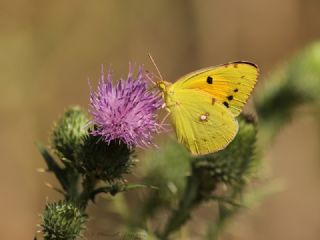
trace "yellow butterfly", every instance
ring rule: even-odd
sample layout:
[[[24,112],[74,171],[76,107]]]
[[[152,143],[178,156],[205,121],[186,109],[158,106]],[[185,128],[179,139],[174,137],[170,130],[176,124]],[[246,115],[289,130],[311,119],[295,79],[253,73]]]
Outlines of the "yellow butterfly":
[[[237,133],[238,129],[238,123],[235,117],[239,115],[256,83],[259,71],[257,66],[252,63],[243,61],[239,61],[212,67],[205,68],[188,74],[180,78],[174,84],[163,80],[157,82],[157,85],[162,92],[166,107],[171,117],[171,121],[175,129],[178,141],[185,145],[191,154],[196,155],[202,155],[215,152],[223,149],[233,140]],[[156,68],[162,80],[161,75],[157,67]]]

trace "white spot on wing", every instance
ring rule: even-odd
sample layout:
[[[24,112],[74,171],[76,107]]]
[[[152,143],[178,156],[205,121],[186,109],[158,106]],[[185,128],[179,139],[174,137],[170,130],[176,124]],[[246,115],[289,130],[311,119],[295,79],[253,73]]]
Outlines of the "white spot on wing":
[[[200,115],[200,121],[207,121],[209,115],[210,114],[206,112],[206,113]]]
[[[205,121],[207,118],[207,116],[205,115],[201,115],[200,118],[201,121]]]

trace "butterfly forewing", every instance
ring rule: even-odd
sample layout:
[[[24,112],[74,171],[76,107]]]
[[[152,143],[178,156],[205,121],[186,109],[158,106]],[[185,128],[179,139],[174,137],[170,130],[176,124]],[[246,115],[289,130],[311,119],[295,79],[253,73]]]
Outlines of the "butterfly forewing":
[[[172,89],[175,91],[179,89],[197,89],[209,93],[214,99],[232,112],[234,116],[239,115],[251,92],[257,80],[258,74],[258,69],[255,64],[247,62],[233,62],[231,63],[203,69],[193,72],[184,76],[172,85]]]

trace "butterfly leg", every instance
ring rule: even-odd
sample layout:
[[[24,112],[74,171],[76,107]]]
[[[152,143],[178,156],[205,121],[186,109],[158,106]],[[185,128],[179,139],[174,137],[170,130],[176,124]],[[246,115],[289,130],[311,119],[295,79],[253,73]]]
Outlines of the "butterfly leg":
[[[161,108],[166,110],[167,112],[167,113],[164,118],[161,122],[162,125],[171,113],[170,107],[171,108],[175,106],[176,106],[176,104],[172,105],[168,105],[165,103],[163,103],[161,107]]]
[[[161,109],[165,109],[169,112],[171,112],[170,108],[177,106],[177,104],[168,105],[165,103],[163,103],[161,107]]]
[[[169,109],[165,109],[168,111],[167,113],[161,122],[161,126],[163,124],[170,114],[171,113]]]

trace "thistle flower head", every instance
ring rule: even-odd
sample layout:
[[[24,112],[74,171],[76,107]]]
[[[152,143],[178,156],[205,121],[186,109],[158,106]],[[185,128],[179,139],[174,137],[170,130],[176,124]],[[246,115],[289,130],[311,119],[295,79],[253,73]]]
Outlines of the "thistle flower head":
[[[151,144],[152,134],[157,132],[160,130],[160,126],[156,121],[156,116],[155,111],[161,107],[162,103],[161,96],[157,95],[153,92],[147,90],[147,77],[144,72],[142,67],[140,67],[137,76],[133,78],[133,71],[131,67],[129,67],[129,73],[127,79],[120,79],[117,84],[112,84],[112,75],[110,71],[105,78],[103,71],[102,70],[101,78],[96,91],[91,91],[90,102],[90,112],[93,118],[91,122],[95,127],[90,134],[97,136],[101,136],[105,142],[109,143],[113,140],[119,140],[132,147],[135,146],[146,146]]]
[[[84,175],[93,175],[97,178],[111,183],[117,181],[123,179],[123,175],[131,172],[131,170],[135,163],[134,158],[133,150],[128,147],[129,146],[123,143],[124,142],[111,141],[108,145],[101,141],[99,136],[87,135],[83,140],[83,145],[77,153],[78,165],[78,171]]]

